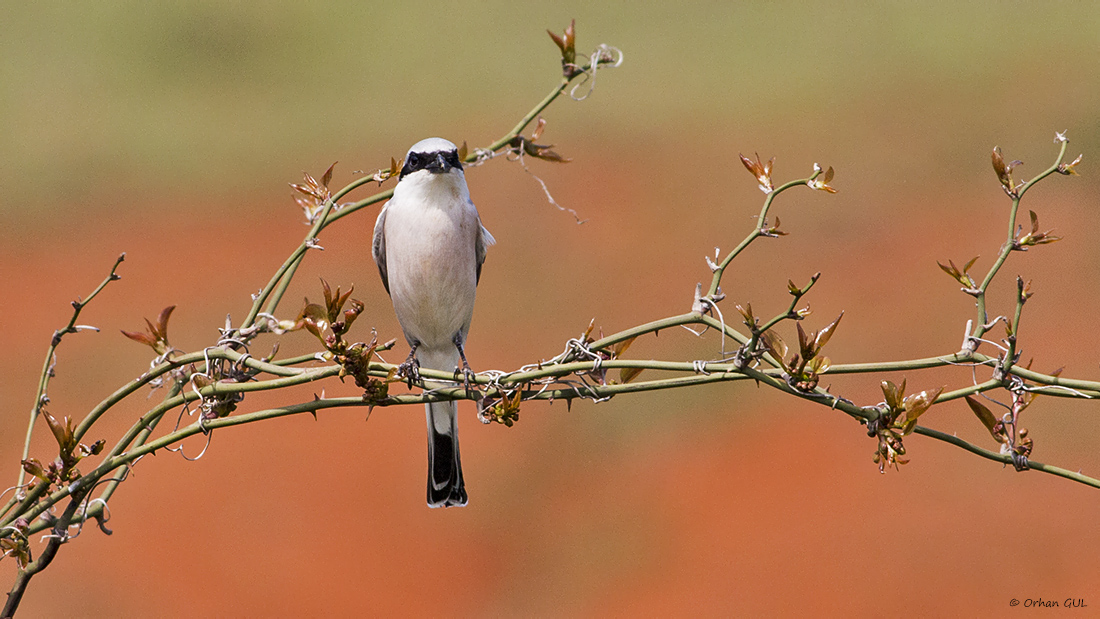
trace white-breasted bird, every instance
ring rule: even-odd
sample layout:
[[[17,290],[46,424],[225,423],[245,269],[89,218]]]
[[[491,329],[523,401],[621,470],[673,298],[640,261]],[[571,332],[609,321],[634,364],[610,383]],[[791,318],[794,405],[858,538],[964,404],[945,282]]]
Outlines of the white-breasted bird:
[[[407,153],[393,196],[382,209],[375,223],[372,252],[410,349],[409,357],[402,365],[402,372],[412,380],[420,367],[449,372],[457,371],[459,362],[465,377],[471,373],[463,349],[471,321],[477,286],[488,246],[496,241],[482,225],[477,211],[471,200],[456,146],[443,138],[428,138],[413,145]],[[467,501],[460,464],[456,401],[426,403],[428,438],[428,469],[427,502],[430,507],[463,506]]]

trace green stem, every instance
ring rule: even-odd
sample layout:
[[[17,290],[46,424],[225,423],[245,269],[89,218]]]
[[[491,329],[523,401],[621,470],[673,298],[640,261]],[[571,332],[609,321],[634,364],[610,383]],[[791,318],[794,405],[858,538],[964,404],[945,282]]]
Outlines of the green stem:
[[[764,235],[767,215],[776,196],[793,187],[806,184],[816,176],[816,174],[808,179],[802,179],[791,181],[775,189],[767,195],[758,217],[756,228],[731,251],[717,266],[712,276],[712,281],[705,296],[711,299],[716,294],[726,267],[757,238]]]
[[[42,409],[48,400],[46,394],[49,382],[53,373],[52,368],[55,358],[55,352],[65,334],[77,332],[76,323],[82,310],[86,306],[112,281],[120,279],[116,272],[118,267],[125,260],[125,252],[116,259],[109,274],[93,291],[85,300],[72,302],[74,310],[68,325],[64,328],[55,332],[49,346],[40,376],[35,398],[30,415],[24,446],[22,460],[28,459],[33,431],[38,417]],[[26,472],[21,466],[16,486],[22,486],[25,481]]]
[[[1032,179],[1023,184],[1012,198],[1006,242],[1002,247],[997,259],[986,275],[978,289],[976,296],[977,313],[979,324],[975,326],[973,337],[981,339],[991,328],[986,308],[986,293],[990,284],[1010,254],[1014,250],[1016,241],[1016,222],[1020,201],[1027,190],[1043,179],[1057,171],[1064,157],[1069,143],[1063,140],[1055,163]]]

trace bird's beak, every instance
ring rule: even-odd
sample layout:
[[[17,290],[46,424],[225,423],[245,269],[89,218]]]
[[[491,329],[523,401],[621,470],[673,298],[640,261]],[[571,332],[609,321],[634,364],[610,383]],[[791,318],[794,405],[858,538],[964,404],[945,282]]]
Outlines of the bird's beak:
[[[442,153],[439,153],[434,160],[429,163],[425,168],[432,173],[446,173],[451,167]]]

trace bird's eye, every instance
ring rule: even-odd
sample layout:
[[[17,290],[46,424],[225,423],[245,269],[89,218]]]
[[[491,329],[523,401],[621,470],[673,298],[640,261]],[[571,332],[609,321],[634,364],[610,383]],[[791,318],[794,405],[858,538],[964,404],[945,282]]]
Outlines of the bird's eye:
[[[416,153],[410,153],[407,158],[407,162],[411,167],[415,168],[419,167],[420,162],[419,157]]]

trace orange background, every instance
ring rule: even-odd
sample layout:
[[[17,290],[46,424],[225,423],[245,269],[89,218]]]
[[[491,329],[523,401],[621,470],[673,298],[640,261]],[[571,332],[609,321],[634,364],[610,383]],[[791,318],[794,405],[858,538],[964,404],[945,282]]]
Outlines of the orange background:
[[[1004,238],[1008,203],[988,163],[996,143],[1028,178],[1054,161],[1053,132],[1067,129],[1084,177],[1053,177],[1029,193],[1023,204],[1066,240],[1011,256],[990,296],[991,314],[1009,312],[1016,274],[1034,282],[1021,329],[1022,352],[1038,369],[1097,379],[1100,185],[1091,165],[1100,159],[1100,11],[950,3],[872,10],[860,4],[717,6],[492,4],[369,6],[199,2],[151,8],[142,3],[9,9],[1,52],[0,281],[0,469],[14,484],[37,373],[51,333],[69,320],[69,301],[92,290],[123,250],[122,276],[80,318],[103,331],[66,337],[49,394],[53,414],[79,416],[146,367],[149,352],[119,335],[174,303],[171,342],[189,352],[211,343],[228,312],[236,319],[306,231],[286,183],[340,160],[333,185],[341,186],[431,134],[483,146],[503,133],[557,81],[557,50],[542,31],[577,18],[579,50],[605,41],[625,50],[624,67],[600,73],[591,99],[553,105],[544,139],[575,160],[569,165],[528,162],[557,199],[589,221],[581,226],[547,203],[536,181],[503,158],[468,172],[469,188],[496,239],[484,269],[469,350],[475,369],[507,369],[555,355],[594,318],[606,333],[688,310],[694,284],[710,276],[702,256],[733,247],[750,229],[762,197],[736,157],[739,152],[776,156],[776,180],[804,177],[815,162],[837,168],[837,196],[798,189],[780,197],[775,208],[790,236],[756,243],[725,277],[727,320],[736,301],[768,316],[786,307],[786,282],[824,273],[810,297],[813,330],[847,312],[827,352],[835,362],[886,361],[955,351],[974,306],[934,264],[981,255],[974,271],[985,273]],[[167,452],[142,460],[111,502],[111,538],[90,528],[33,582],[22,609],[25,616],[563,615],[664,614],[986,615],[1027,612],[1008,601],[1081,599],[1100,609],[1096,490],[1038,473],[1022,474],[916,435],[906,442],[912,463],[881,476],[871,460],[875,442],[844,415],[747,384],[728,385],[617,398],[606,404],[527,404],[515,428],[477,424],[471,405],[460,406],[468,508],[439,511],[424,507],[425,441],[421,407],[330,411],[220,431],[197,463]],[[318,277],[355,290],[368,307],[352,334],[401,337],[368,250],[376,206],[339,222],[306,261],[281,311],[290,318],[302,296],[320,297]],[[1039,461],[1100,474],[1094,405],[1043,397],[1023,414]],[[683,361],[716,357],[720,341],[671,330],[637,341],[629,355]],[[925,424],[992,448],[988,434],[960,401],[927,412]],[[162,395],[115,408],[89,437],[114,440]],[[335,381],[282,396],[249,395],[241,411],[356,391]],[[826,378],[835,391],[868,406],[881,400],[877,376]],[[970,384],[970,370],[905,373],[911,391]],[[283,336],[283,355],[309,351],[308,335]],[[40,427],[31,454],[49,459],[52,441]],[[15,562],[0,562],[0,582],[11,582]]]

